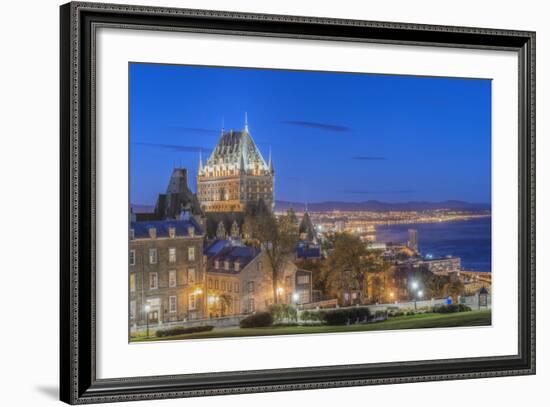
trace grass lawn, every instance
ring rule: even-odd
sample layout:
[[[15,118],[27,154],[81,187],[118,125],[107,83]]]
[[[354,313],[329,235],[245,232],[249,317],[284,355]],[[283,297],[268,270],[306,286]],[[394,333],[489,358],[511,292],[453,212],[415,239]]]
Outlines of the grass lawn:
[[[248,328],[244,329],[238,328],[216,329],[212,331],[163,337],[162,338],[152,337],[148,339],[142,337],[130,339],[132,342],[166,340],[234,337],[253,336],[280,335],[319,333],[356,332],[404,329],[435,328],[466,326],[485,326],[491,324],[491,311],[488,310],[446,314],[428,313],[409,316],[394,317],[382,322],[345,326],[290,326],[255,328]]]

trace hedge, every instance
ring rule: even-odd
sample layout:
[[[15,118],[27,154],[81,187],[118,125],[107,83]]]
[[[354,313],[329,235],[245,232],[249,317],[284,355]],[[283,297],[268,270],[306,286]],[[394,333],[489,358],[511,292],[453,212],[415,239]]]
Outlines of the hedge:
[[[176,327],[165,329],[155,331],[157,337],[162,337],[178,335],[194,333],[211,331],[213,328],[213,326],[205,326],[185,327]]]
[[[297,312],[296,308],[291,305],[287,304],[272,304],[269,308],[269,312],[275,322],[281,323],[285,323],[291,321],[297,322]]]
[[[433,310],[433,312],[438,313],[447,313],[464,312],[471,311],[471,308],[463,304],[449,304],[447,305],[443,305],[435,306]]]
[[[353,308],[345,308],[332,310],[323,312],[322,317],[325,323],[329,325],[343,325],[367,322],[370,315],[370,310],[366,307],[357,307]]]
[[[268,312],[259,312],[254,314],[250,315],[242,320],[241,319],[240,326],[241,328],[245,328],[264,327],[271,326],[273,323],[273,319],[272,315]]]

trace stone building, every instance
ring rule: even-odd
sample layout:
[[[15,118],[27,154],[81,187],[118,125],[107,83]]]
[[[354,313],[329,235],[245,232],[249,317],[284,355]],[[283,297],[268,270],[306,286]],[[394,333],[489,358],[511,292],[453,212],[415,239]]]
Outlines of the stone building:
[[[239,241],[231,240],[216,240],[208,245],[205,249],[207,260],[208,302],[210,311],[214,309],[218,312],[209,312],[213,316],[244,314],[265,311],[274,301],[272,269],[266,253],[260,249],[242,245]],[[278,301],[284,303],[297,303],[310,302],[311,296],[311,273],[307,271],[300,272],[290,260],[285,263],[277,288]],[[225,303],[225,314],[221,312],[221,302]],[[232,302],[232,307],[227,306],[228,297]],[[304,274],[309,276],[304,278]]]
[[[204,230],[189,212],[183,212],[179,219],[154,221],[131,221],[130,226],[129,255],[129,318],[130,328],[144,326],[148,320],[151,326],[159,325],[170,322],[185,321],[204,318],[205,312],[204,295],[205,291],[205,266],[203,255]]]
[[[222,128],[221,137],[205,165],[203,165],[202,156],[200,158],[197,182],[198,187],[197,194],[203,212],[244,212],[247,202],[256,202],[261,199],[270,207],[273,208],[274,202],[274,169],[270,154],[267,164],[252,138],[248,128],[247,119],[242,131],[231,131],[225,132]]]

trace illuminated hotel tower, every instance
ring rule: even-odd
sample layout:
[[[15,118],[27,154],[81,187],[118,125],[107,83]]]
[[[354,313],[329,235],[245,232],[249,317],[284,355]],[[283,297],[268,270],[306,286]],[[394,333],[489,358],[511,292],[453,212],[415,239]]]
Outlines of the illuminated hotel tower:
[[[247,117],[245,113],[245,123],[243,131],[231,131],[225,132],[222,126],[221,138],[204,166],[201,155],[199,163],[197,190],[201,208],[206,212],[243,212],[248,202],[255,202],[262,198],[268,207],[273,208],[274,204],[274,171],[270,152],[267,164],[260,151],[254,142],[249,131]]]

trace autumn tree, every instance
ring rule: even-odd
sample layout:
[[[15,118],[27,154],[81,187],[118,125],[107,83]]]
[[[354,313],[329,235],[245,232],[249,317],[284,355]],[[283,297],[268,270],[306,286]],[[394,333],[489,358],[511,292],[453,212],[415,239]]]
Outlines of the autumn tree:
[[[322,269],[322,273],[326,289],[329,294],[338,298],[340,304],[347,305],[351,304],[351,293],[361,291],[364,282],[366,267],[364,260],[366,253],[366,248],[359,238],[349,234],[344,233],[335,235],[334,243],[334,247],[325,262]]]
[[[273,299],[276,304],[278,301],[277,288],[280,283],[285,264],[294,253],[298,239],[298,221],[296,215],[292,209],[277,218],[265,204],[262,199],[256,204],[248,205],[245,215],[244,229],[248,242],[261,248],[265,251],[272,270]]]

